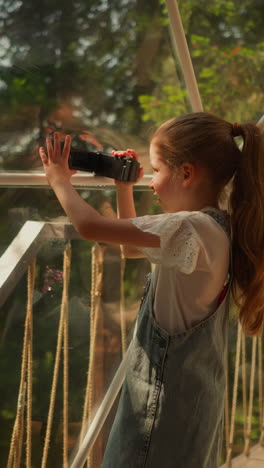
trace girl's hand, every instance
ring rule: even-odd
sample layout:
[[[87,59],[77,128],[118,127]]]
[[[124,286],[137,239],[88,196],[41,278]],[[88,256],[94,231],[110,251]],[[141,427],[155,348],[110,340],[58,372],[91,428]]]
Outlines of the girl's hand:
[[[55,131],[54,136],[54,140],[53,144],[50,137],[46,137],[46,141],[47,153],[44,147],[40,147],[39,151],[40,157],[42,161],[44,169],[50,185],[52,186],[58,183],[62,183],[70,180],[71,176],[77,172],[76,170],[71,170],[69,167],[68,162],[71,144],[71,136],[66,134],[64,145],[61,151],[61,138],[59,133]]]
[[[137,160],[138,161],[139,160],[137,154],[134,150],[130,149],[125,150],[127,151],[112,151],[112,154],[115,156],[122,157],[126,157],[126,156]],[[118,186],[132,186],[142,178],[144,174],[143,169],[141,166],[139,169],[139,174],[137,179],[135,182],[127,181],[122,181],[115,179],[115,184]]]

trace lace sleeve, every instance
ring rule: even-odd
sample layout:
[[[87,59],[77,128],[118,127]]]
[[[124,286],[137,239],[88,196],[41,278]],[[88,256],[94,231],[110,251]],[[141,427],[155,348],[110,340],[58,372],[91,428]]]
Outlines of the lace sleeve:
[[[149,232],[160,237],[160,248],[140,248],[153,264],[161,264],[167,267],[175,267],[184,273],[189,274],[195,270],[199,255],[200,247],[199,238],[193,226],[188,219],[189,212],[179,212],[181,213],[165,214],[161,215],[145,216],[138,218],[132,218],[131,220],[136,227],[143,231]]]

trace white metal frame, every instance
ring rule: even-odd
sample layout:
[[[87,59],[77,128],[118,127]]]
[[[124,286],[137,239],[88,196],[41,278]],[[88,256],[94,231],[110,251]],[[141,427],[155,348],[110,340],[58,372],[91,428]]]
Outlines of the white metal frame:
[[[181,66],[190,100],[191,105],[194,112],[203,112],[203,107],[195,75],[189,50],[185,35],[183,26],[178,6],[177,0],[166,0],[166,2],[170,23],[170,27],[172,39],[172,44],[174,48],[175,52],[178,56]]]
[[[50,239],[58,238],[65,239],[80,239],[79,235],[70,223],[41,222],[35,221],[27,221],[4,253],[0,258],[0,308],[8,297],[25,272],[28,266],[43,244],[44,241]]]
[[[32,187],[48,188],[49,186],[47,178],[44,172],[0,172],[0,186],[9,187],[23,186]],[[91,174],[78,173],[72,176],[72,182],[74,186],[97,188],[110,187],[116,187],[112,179],[104,177],[98,177]],[[150,175],[146,175],[135,185],[139,187],[144,187],[148,186],[152,176]]]
[[[202,105],[197,83],[195,76],[189,51],[178,7],[176,0],[166,0],[170,23],[172,41],[175,51],[179,58],[188,91],[191,104],[193,111],[202,111]],[[0,173],[0,186],[23,186],[21,185],[43,187],[48,186],[47,178],[43,172],[6,172]],[[84,174],[78,173],[72,177],[73,186],[85,186],[101,188],[105,186],[112,187],[114,186],[112,179],[101,177],[96,177],[91,174]],[[140,187],[146,187],[149,183],[152,175],[145,175],[141,181],[136,185]]]
[[[21,278],[30,263],[36,255],[38,251],[46,240],[51,239],[64,239],[68,240],[81,238],[71,224],[67,223],[42,222],[34,221],[27,221],[1,257],[0,260],[0,306],[4,303],[7,298]],[[122,386],[129,356],[129,347],[121,363],[116,372],[101,404],[100,405],[80,447],[72,463],[72,468],[83,466],[87,457],[87,453],[92,447],[97,437]]]
[[[81,444],[70,465],[70,468],[81,468],[85,463],[87,459],[87,455],[96,440],[111,409],[115,401],[122,386],[124,379],[129,357],[131,342],[120,364],[102,401],[93,419]]]

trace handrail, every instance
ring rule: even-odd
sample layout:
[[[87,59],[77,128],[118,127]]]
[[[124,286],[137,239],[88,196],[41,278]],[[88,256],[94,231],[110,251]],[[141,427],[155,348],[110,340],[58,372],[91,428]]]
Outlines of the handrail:
[[[81,238],[70,223],[54,222],[27,221],[1,257],[0,260],[0,307],[10,294],[45,241],[52,238],[69,240]],[[108,389],[96,413],[81,445],[72,463],[72,468],[82,467],[87,456],[87,452],[91,449],[110,411],[123,383],[129,354],[129,347],[121,363],[118,368]]]
[[[80,238],[79,234],[75,231],[72,225],[67,222],[43,222],[29,221],[24,224],[20,231],[0,259],[0,301],[3,303],[30,263],[45,240],[54,238],[58,238],[67,240]],[[93,418],[85,436],[78,450],[74,455],[74,459],[69,466],[72,468],[82,468],[92,447],[98,436],[118,394],[124,381],[126,369],[129,357],[129,351],[127,351],[113,378],[111,383],[98,409]],[[254,450],[260,450],[259,444]],[[264,454],[259,451],[260,457]],[[253,395],[253,389],[250,394]],[[223,468],[227,466],[223,464]],[[259,352],[261,357],[261,350]],[[244,417],[248,416],[244,414]]]
[[[44,172],[24,171],[17,172],[0,172],[0,186],[18,186],[25,185],[23,186],[44,187],[49,187],[48,181],[46,176]],[[72,176],[72,184],[77,187],[90,187],[94,188],[115,187],[113,179],[104,177],[97,177],[92,174],[88,173],[83,174],[79,172]],[[143,177],[140,181],[135,184],[136,189],[144,190],[148,185],[153,175],[149,174]]]
[[[79,235],[70,223],[52,222],[27,221],[9,246],[0,258],[0,306],[2,306],[5,301],[25,272],[28,266],[42,245],[45,240],[54,238],[69,239],[80,239]]]

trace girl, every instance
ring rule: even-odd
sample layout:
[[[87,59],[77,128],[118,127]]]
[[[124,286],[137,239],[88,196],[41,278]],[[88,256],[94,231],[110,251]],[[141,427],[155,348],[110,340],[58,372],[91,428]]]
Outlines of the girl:
[[[157,266],[147,286],[138,317],[126,376],[116,416],[108,442],[102,468],[217,468],[221,449],[225,381],[224,366],[227,336],[229,300],[231,288],[235,300],[240,306],[240,320],[246,333],[253,335],[262,332],[264,317],[263,289],[264,285],[264,166],[263,147],[259,129],[253,124],[231,124],[209,113],[195,113],[165,122],[155,133],[150,143],[150,161],[154,173],[150,186],[166,214],[136,218],[131,183],[117,183],[117,194],[119,206],[119,219],[103,217],[83,201],[70,183],[72,172],[67,166],[71,140],[68,135],[61,154],[59,134],[54,134],[54,144],[47,138],[47,153],[40,147],[40,154],[48,180],[65,211],[80,234],[86,239],[121,244],[128,256],[146,256]],[[229,213],[219,209],[219,201],[225,187],[233,177]],[[243,150],[239,149],[234,138],[239,135],[243,138]],[[123,153],[136,157],[133,151]]]

